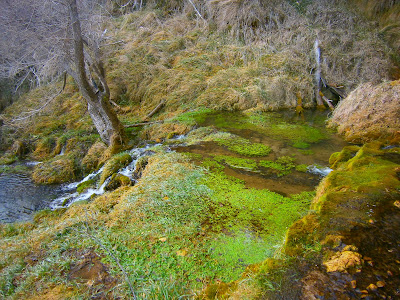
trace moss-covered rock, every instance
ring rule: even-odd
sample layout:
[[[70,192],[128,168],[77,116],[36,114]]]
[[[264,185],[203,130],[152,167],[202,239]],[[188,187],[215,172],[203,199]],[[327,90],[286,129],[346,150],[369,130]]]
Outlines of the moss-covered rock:
[[[338,167],[340,163],[345,162],[354,157],[360,148],[361,147],[355,146],[347,146],[342,149],[342,151],[333,153],[330,157],[329,160],[331,167],[332,168],[334,169]]]
[[[72,181],[76,179],[75,172],[76,172],[74,160],[70,158],[66,157],[61,157],[63,158],[42,163],[35,166],[32,176],[33,182],[41,184],[52,184],[63,183]]]
[[[132,184],[132,183],[129,177],[126,176],[118,173],[116,173],[111,176],[110,182],[106,185],[105,190],[109,191],[114,190],[122,186],[128,186]]]
[[[120,169],[128,165],[133,160],[131,156],[127,153],[122,153],[115,155],[105,163],[103,172],[102,173],[100,179],[100,185],[103,184],[106,179],[114,173],[118,171]]]
[[[96,187],[96,181],[94,179],[90,179],[78,184],[76,191],[79,193],[82,193],[86,191],[87,189]]]

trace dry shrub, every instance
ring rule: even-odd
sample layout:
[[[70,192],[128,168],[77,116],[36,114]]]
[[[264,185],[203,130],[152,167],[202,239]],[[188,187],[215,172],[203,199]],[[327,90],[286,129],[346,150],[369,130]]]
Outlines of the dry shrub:
[[[368,83],[360,86],[345,99],[341,101],[335,110],[330,120],[330,126],[337,126],[338,132],[345,135],[346,140],[353,142],[365,142],[379,138],[388,138],[393,137],[400,128],[400,81],[395,81],[375,85]]]

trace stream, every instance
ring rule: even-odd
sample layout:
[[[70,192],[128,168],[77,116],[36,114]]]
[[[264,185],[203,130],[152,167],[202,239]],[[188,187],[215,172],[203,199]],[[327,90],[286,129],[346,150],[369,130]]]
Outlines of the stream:
[[[223,113],[211,114],[198,125],[202,127],[211,127],[240,136],[252,142],[268,145],[272,150],[271,155],[255,160],[266,159],[273,161],[282,156],[291,156],[296,158],[296,164],[303,164],[307,166],[307,172],[292,171],[288,176],[278,177],[264,168],[254,171],[245,170],[226,165],[224,171],[227,175],[236,177],[244,182],[248,188],[267,189],[285,196],[302,192],[314,190],[322,177],[327,175],[331,170],[327,167],[330,154],[341,150],[346,144],[343,140],[333,133],[329,133],[327,138],[309,145],[306,150],[294,147],[282,135],[272,136],[266,131],[255,130],[248,128],[238,127],[237,124],[241,124],[243,116],[239,113]],[[75,202],[89,200],[95,195],[102,195],[105,191],[105,187],[109,181],[109,178],[102,185],[89,188],[81,193],[77,193],[77,187],[84,182],[91,180],[97,181],[102,171],[102,167],[78,182],[68,184],[45,186],[47,185],[35,185],[27,175],[7,173],[0,173],[0,223],[6,223],[30,220],[34,211],[47,208],[56,209],[68,206]],[[185,136],[178,136],[168,141],[176,140],[171,147],[173,151],[199,154],[204,158],[212,158],[216,155],[233,155],[227,149],[213,142],[204,142],[192,145],[186,145]],[[150,154],[148,148],[156,145],[148,145],[142,148],[134,148],[129,152],[134,160],[126,167],[117,172],[129,177],[134,184],[133,173],[139,158]],[[307,123],[302,120],[289,120],[294,124],[301,123],[311,127],[324,127],[323,123],[315,124],[314,119],[319,113],[309,113],[306,117]],[[291,119],[287,112],[280,115],[285,119]],[[221,126],[221,117],[224,121]]]

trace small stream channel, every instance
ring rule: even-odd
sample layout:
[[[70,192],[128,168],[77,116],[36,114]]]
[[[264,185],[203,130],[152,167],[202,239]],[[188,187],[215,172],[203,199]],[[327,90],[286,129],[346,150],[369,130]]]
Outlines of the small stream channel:
[[[248,188],[267,189],[285,196],[302,192],[314,190],[321,177],[329,173],[328,162],[329,157],[334,151],[339,151],[347,144],[335,134],[329,133],[327,137],[306,147],[294,147],[284,135],[270,134],[267,126],[261,130],[254,130],[245,126],[239,126],[243,121],[243,115],[239,113],[222,112],[209,115],[197,125],[204,127],[212,127],[222,131],[229,132],[253,142],[268,145],[272,151],[267,157],[253,158],[257,162],[263,159],[274,160],[282,156],[290,156],[296,158],[296,164],[308,165],[308,172],[294,171],[287,175],[280,177],[264,168],[260,168],[251,171],[226,165],[224,172],[228,175],[242,179]],[[77,201],[88,200],[94,195],[99,195],[104,193],[107,181],[102,185],[88,189],[80,194],[76,191],[79,184],[89,180],[98,179],[102,169],[90,174],[80,181],[68,184],[47,186],[43,185],[35,185],[27,175],[4,173],[0,174],[0,223],[30,220],[33,212],[39,210],[47,208],[56,209],[68,206]],[[227,149],[214,142],[206,142],[187,146],[184,136],[179,136],[175,138],[175,145],[170,148],[178,152],[188,152],[198,154],[205,158],[212,158],[218,155],[233,155]],[[293,124],[301,123],[306,126],[324,128],[323,122],[316,122],[326,117],[320,113],[308,112],[304,119],[293,119],[293,112],[284,112],[279,115]],[[148,155],[147,150],[153,144],[142,148],[136,148],[129,151],[134,161],[118,172],[129,177],[134,183],[133,173],[138,159],[144,155]]]

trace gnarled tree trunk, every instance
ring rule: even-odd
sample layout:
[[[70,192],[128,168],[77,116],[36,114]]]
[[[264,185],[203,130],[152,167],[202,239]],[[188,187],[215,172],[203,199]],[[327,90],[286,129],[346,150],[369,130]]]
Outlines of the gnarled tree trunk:
[[[83,39],[76,0],[67,0],[69,10],[74,42],[74,62],[73,66],[67,65],[65,67],[67,71],[76,81],[82,94],[88,103],[88,111],[101,138],[106,144],[110,145],[115,142],[123,143],[124,135],[123,127],[118,118],[115,112],[110,105],[110,92],[105,78],[105,74],[102,63],[98,54],[98,49],[96,45],[90,45]]]
[[[111,144],[113,135],[122,143],[123,137],[123,129],[122,125],[118,119],[116,114],[110,105],[109,98],[105,96],[101,98],[100,94],[95,101],[88,101],[88,111],[95,126],[102,140],[108,144]]]

